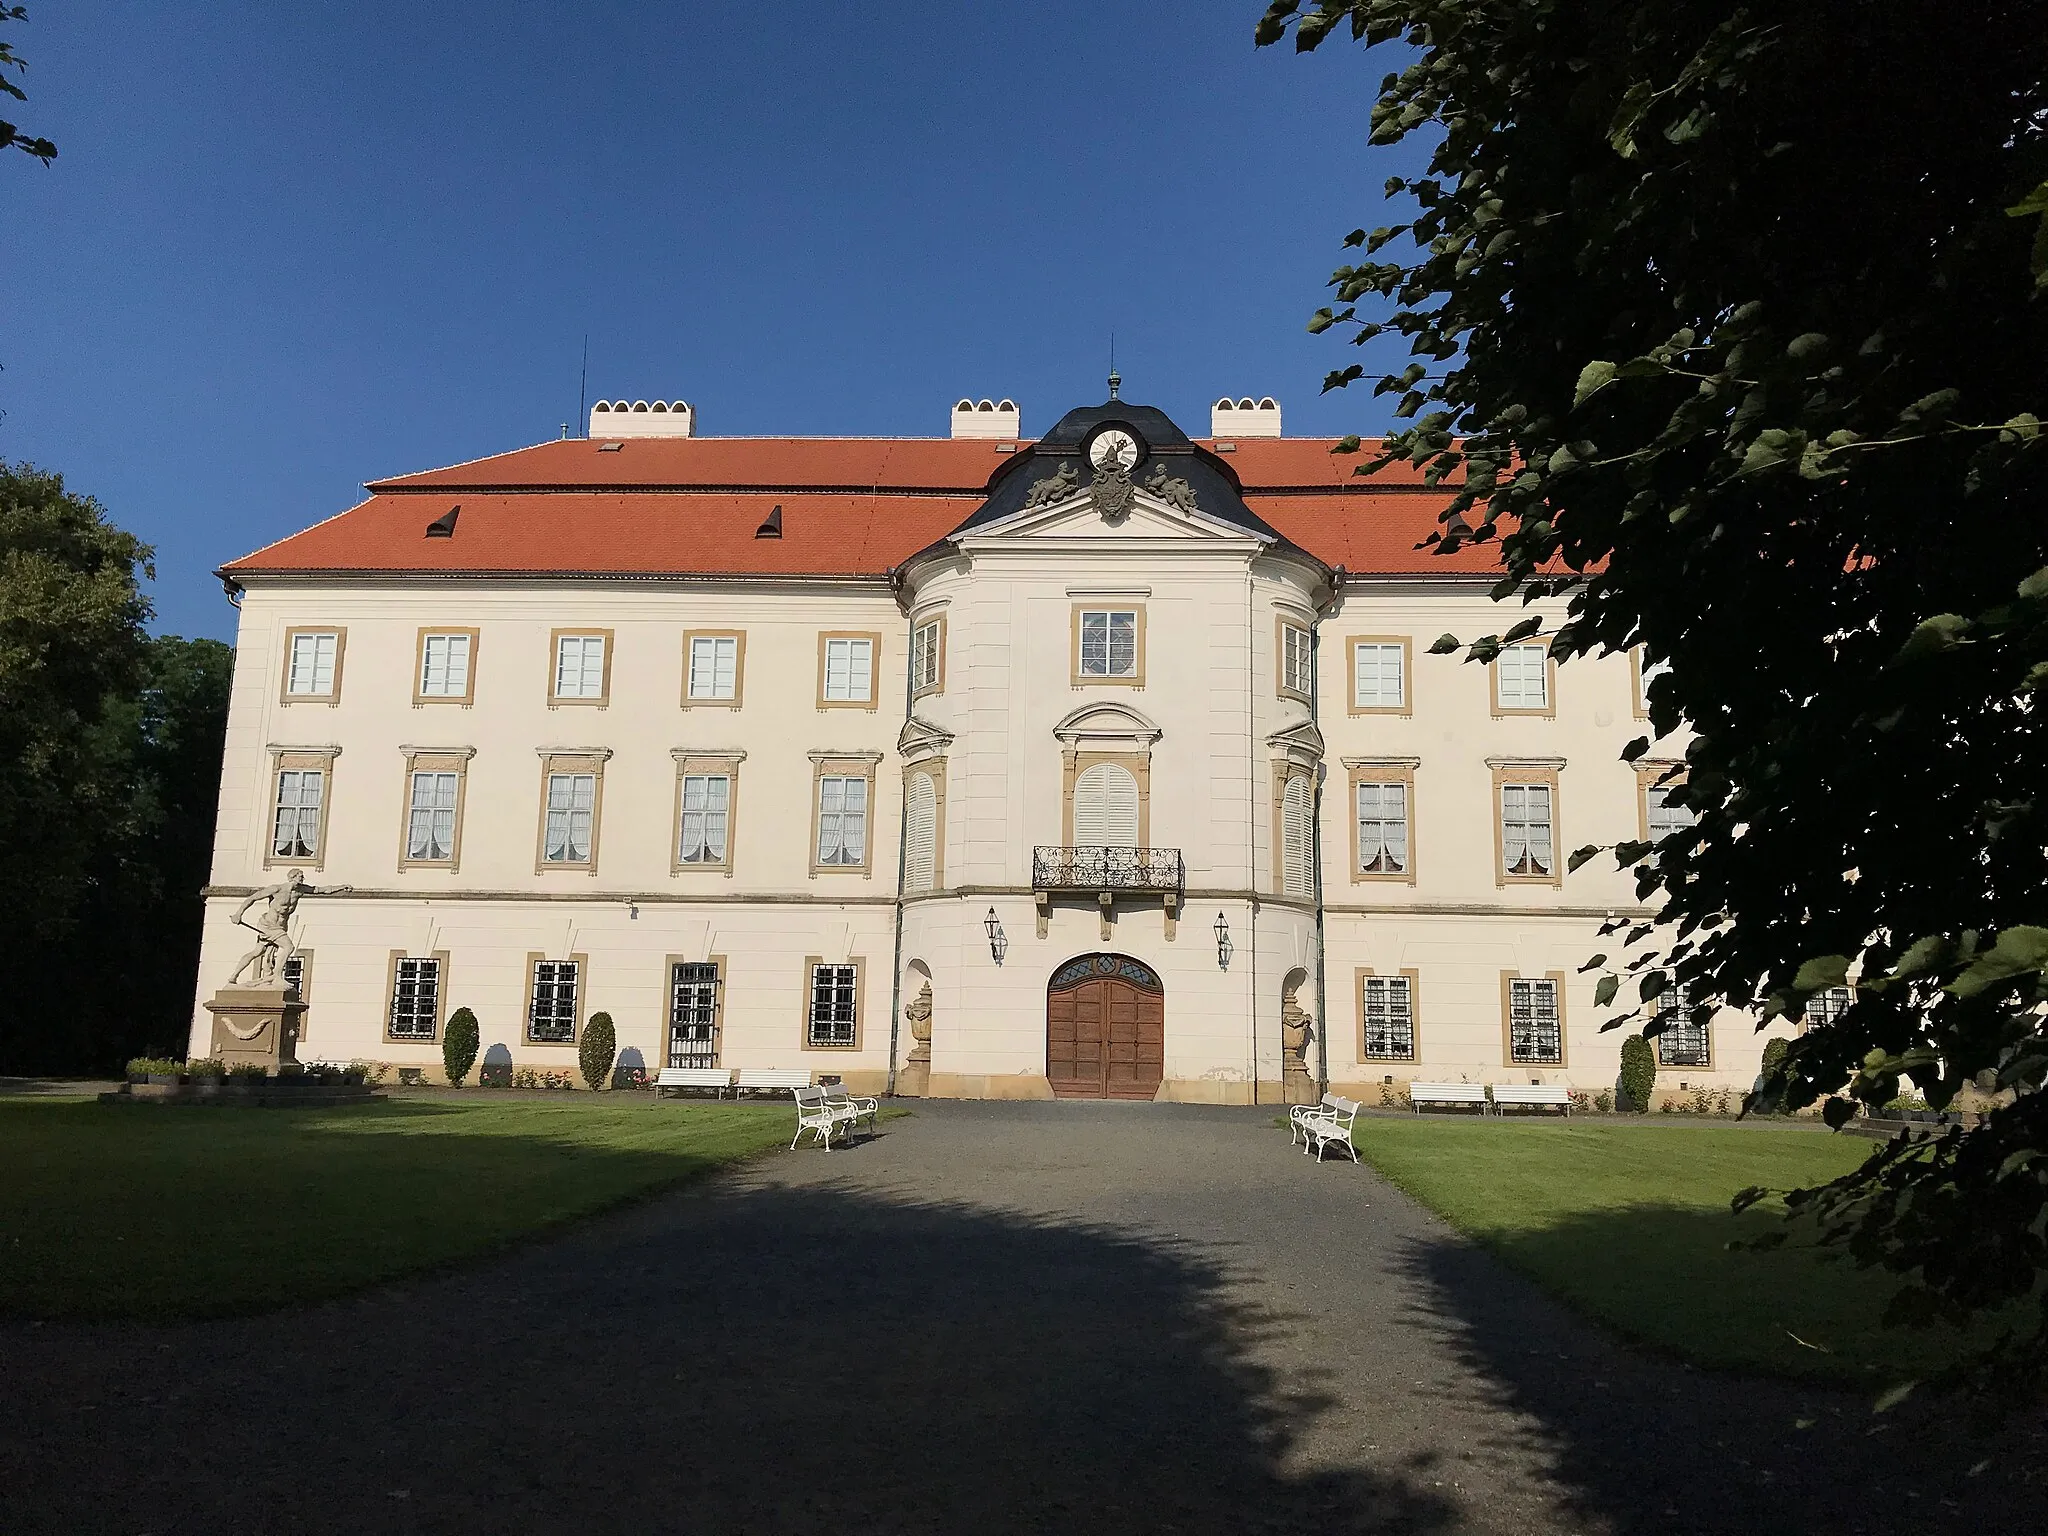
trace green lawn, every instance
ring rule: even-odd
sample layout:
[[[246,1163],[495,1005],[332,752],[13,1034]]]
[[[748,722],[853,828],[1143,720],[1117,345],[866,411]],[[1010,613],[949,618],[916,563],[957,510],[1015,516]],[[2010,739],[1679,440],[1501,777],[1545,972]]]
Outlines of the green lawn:
[[[1954,1332],[1881,1328],[1878,1318],[1897,1282],[1826,1255],[1798,1237],[1773,1253],[1728,1252],[1729,1241],[1783,1225],[1776,1200],[1739,1218],[1729,1215],[1729,1196],[1752,1183],[1781,1189],[1822,1183],[1859,1164],[1874,1144],[1807,1130],[1360,1118],[1353,1139],[1362,1156],[1400,1187],[1556,1294],[1636,1340],[1705,1366],[1874,1383],[1914,1377],[1953,1358],[1961,1342]]]
[[[99,1105],[95,1102],[0,1101],[0,1313],[39,1318],[167,1320],[265,1309],[329,1297],[420,1269],[473,1257],[550,1227],[788,1140],[792,1121],[787,1106],[661,1104],[636,1096],[612,1103],[398,1101],[329,1111]]]

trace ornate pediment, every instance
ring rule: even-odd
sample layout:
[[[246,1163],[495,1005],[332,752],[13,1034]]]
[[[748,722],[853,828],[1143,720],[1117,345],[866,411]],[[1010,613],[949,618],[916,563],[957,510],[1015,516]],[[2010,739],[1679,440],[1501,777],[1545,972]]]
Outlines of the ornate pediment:
[[[1142,712],[1126,704],[1112,701],[1096,701],[1079,706],[1062,718],[1053,728],[1053,735],[1067,748],[1076,748],[1083,742],[1115,742],[1137,748],[1148,748],[1163,735],[1161,728]]]
[[[896,750],[908,761],[917,761],[943,753],[955,738],[953,734],[912,714],[900,730]]]
[[[1312,767],[1320,763],[1325,751],[1325,740],[1313,719],[1302,719],[1273,733],[1266,738],[1267,745],[1289,761]]]

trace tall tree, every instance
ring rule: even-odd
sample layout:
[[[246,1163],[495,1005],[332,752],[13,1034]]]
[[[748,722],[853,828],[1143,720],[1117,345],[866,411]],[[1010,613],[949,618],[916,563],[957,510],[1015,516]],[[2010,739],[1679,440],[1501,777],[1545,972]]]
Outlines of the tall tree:
[[[1793,1198],[1858,1258],[1912,1277],[1893,1310],[1901,1320],[2011,1305],[2029,1320],[1983,1368],[2034,1387],[2048,1378],[2048,1034],[2048,460],[2039,419],[2048,405],[2048,26],[2020,0],[1825,0],[1779,8],[1707,0],[1333,0],[1275,0],[1256,33],[1309,51],[1336,34],[1400,50],[1371,113],[1373,144],[1432,136],[1429,173],[1386,183],[1414,215],[1346,243],[1413,254],[1341,267],[1311,330],[1405,339],[1414,361],[1377,379],[1405,425],[1374,461],[1411,460],[1454,491],[1437,543],[1499,542],[1502,599],[1569,595],[1554,655],[1635,650],[1658,672],[1647,693],[1656,732],[1691,731],[1673,794],[1700,818],[1693,833],[1613,849],[1660,916],[1628,928],[1598,987],[1603,1003],[1632,982],[1625,1025],[1648,1033],[1724,1002],[1768,1019],[1804,1016],[1816,995],[1855,982],[1848,1011],[1801,1034],[1764,1088],[1767,1098],[1825,1106],[1830,1124],[1893,1097],[1906,1076],[1940,1106],[1973,1081],[2005,1094],[1982,1128],[1919,1149],[1885,1148],[1857,1175]],[[1541,627],[1526,620],[1465,647],[1479,661]],[[1332,372],[1326,388],[1365,377],[1359,363]]]
[[[11,123],[0,120],[0,148],[16,147],[47,164],[57,155],[57,147],[49,139],[24,132]],[[9,72],[20,73],[26,70],[26,63],[5,40],[0,40],[0,93],[19,101],[26,101],[26,94],[9,76]],[[27,19],[26,7],[16,5],[0,5],[0,24],[18,22]]]

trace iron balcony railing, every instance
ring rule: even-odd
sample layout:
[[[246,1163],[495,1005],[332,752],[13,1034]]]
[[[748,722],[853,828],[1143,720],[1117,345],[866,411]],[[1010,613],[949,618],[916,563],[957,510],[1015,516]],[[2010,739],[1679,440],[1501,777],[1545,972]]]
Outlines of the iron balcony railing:
[[[1033,854],[1033,888],[1040,891],[1059,890],[1107,891],[1123,890],[1178,892],[1184,879],[1179,849],[1108,846],[1037,846]]]

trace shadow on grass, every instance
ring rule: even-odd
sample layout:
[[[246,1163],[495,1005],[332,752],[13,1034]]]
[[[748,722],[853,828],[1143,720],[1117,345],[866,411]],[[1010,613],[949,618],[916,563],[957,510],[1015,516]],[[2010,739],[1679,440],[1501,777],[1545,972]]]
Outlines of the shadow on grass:
[[[1333,1402],[1333,1379],[1315,1365],[1282,1375],[1260,1361],[1261,1346],[1302,1322],[1248,1306],[1220,1261],[1181,1241],[833,1185],[791,1188],[748,1176],[596,1224],[472,1273],[404,1284],[277,1322],[258,1318],[166,1332],[8,1328],[11,1386],[0,1402],[0,1528],[130,1529],[140,1508],[178,1512],[155,1529],[429,1530],[782,1532],[812,1529],[959,1532],[1441,1532],[1462,1523],[1424,1468],[1303,1472],[1289,1465],[1296,1446]]]

